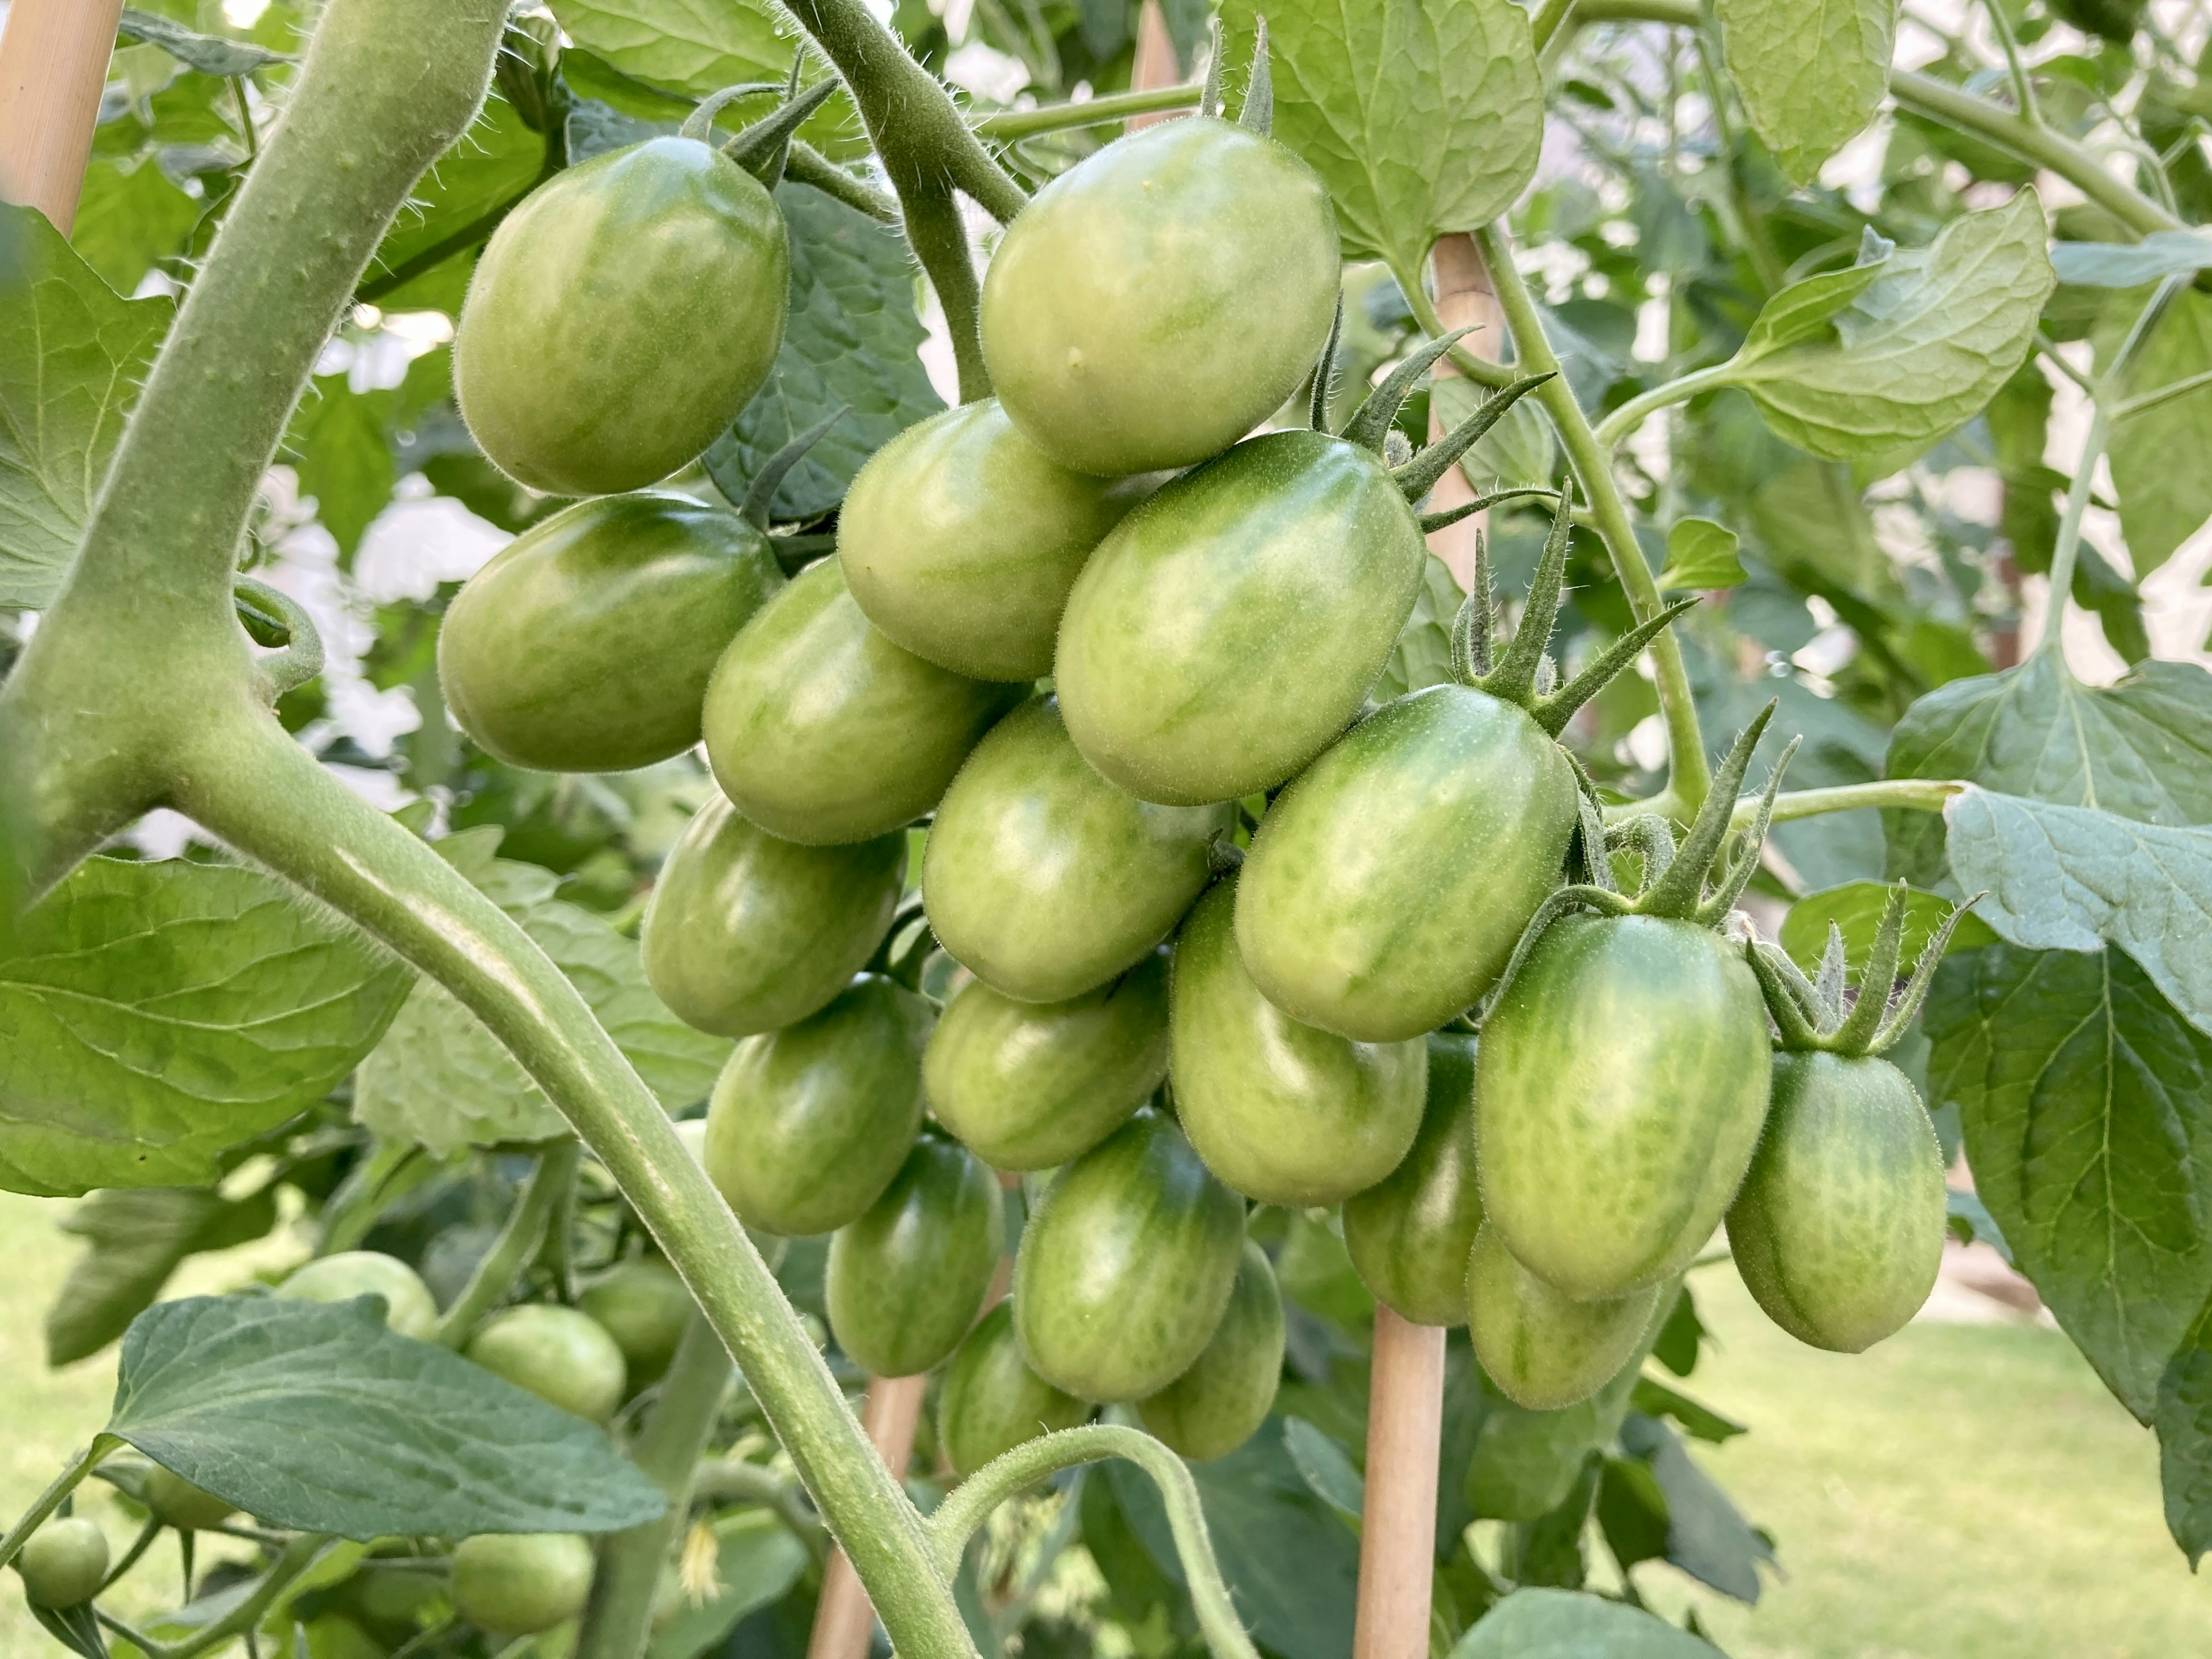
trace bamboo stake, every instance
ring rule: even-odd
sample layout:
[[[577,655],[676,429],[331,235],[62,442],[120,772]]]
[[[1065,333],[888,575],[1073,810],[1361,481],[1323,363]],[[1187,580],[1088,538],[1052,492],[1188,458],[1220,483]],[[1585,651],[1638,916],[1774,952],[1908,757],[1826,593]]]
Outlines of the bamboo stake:
[[[1436,309],[1447,329],[1474,325],[1480,331],[1466,338],[1464,344],[1478,356],[1498,362],[1504,335],[1500,309],[1483,258],[1469,234],[1455,234],[1438,238],[1432,252]],[[1473,586],[1475,538],[1486,531],[1488,513],[1485,510],[1429,535],[1429,548],[1447,564],[1463,589]],[[1461,466],[1449,468],[1438,482],[1427,504],[1429,510],[1442,511],[1473,500],[1476,493]],[[1458,375],[1449,356],[1435,366],[1432,380]],[[1430,420],[1431,439],[1443,436],[1447,427],[1432,404]],[[1544,480],[1515,480],[1510,483],[1540,483]]]
[[[0,33],[0,199],[38,209],[65,237],[72,229],[122,6],[121,0],[14,0]]]
[[[1159,0],[1144,0],[1139,16],[1133,60],[1130,90],[1150,91],[1176,84],[1182,77],[1176,51]],[[1133,132],[1188,113],[1183,110],[1168,110],[1134,115],[1125,123],[1124,132]]]
[[[1441,1327],[1416,1325],[1378,1304],[1374,1333],[1354,1659],[1427,1659],[1429,1646],[1446,1331]]]
[[[876,1620],[874,1611],[865,1590],[842,1549],[833,1549],[828,1561],[808,1648],[808,1659],[866,1659]],[[862,1427],[893,1475],[902,1477],[911,1455],[927,1383],[926,1375],[871,1379],[861,1415]]]

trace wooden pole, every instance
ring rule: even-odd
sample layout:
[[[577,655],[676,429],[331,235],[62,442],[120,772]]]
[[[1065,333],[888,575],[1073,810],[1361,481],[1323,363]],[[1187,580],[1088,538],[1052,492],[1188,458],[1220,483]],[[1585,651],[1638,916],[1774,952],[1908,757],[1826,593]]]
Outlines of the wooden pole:
[[[65,237],[72,230],[123,0],[14,0],[0,34],[0,199],[39,210]]]
[[[1430,1629],[1446,1332],[1443,1328],[1417,1325],[1378,1305],[1374,1332],[1354,1659],[1425,1659],[1430,1650]]]
[[[1492,361],[1499,360],[1504,333],[1502,314],[1481,254],[1469,234],[1454,234],[1439,238],[1433,247],[1432,260],[1437,310],[1447,329],[1474,325],[1479,329],[1462,342],[1474,354]],[[1486,530],[1486,510],[1430,535],[1429,548],[1448,565],[1464,590],[1473,586],[1475,538]],[[1474,499],[1475,493],[1461,467],[1449,468],[1433,489],[1427,509],[1440,512]],[[1448,357],[1437,362],[1431,379],[1456,378],[1456,372]],[[1441,437],[1446,428],[1432,404],[1430,423],[1431,438]]]
[[[1130,91],[1148,91],[1174,85],[1182,79],[1182,70],[1159,0],[1145,0],[1140,10],[1133,60]],[[1132,116],[1124,123],[1124,132],[1131,132],[1182,116],[1185,111],[1159,111]]]
[[[874,1611],[865,1590],[842,1549],[833,1549],[828,1561],[808,1649],[808,1659],[866,1659],[876,1620]],[[895,1475],[902,1476],[911,1455],[927,1383],[926,1375],[871,1380],[861,1414],[862,1425],[874,1448]]]

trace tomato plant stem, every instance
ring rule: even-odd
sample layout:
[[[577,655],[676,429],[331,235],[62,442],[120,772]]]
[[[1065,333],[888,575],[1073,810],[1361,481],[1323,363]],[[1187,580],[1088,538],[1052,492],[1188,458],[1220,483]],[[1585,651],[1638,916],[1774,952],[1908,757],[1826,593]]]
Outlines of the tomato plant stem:
[[[2112,421],[2106,403],[2100,401],[2093,404],[2093,418],[2069,486],[2053,545],[2043,629],[2033,653],[2058,650],[2081,541],[2083,520],[2092,494],[2097,465],[2105,450]]]
[[[481,1320],[507,1293],[537,1255],[546,1235],[548,1224],[562,1204],[574,1179],[580,1150],[573,1139],[555,1145],[544,1152],[498,1236],[458,1297],[440,1319],[434,1340],[457,1349],[466,1342]]]
[[[1353,1659],[1424,1659],[1429,1650],[1436,1510],[1445,1365],[1445,1329],[1413,1323],[1378,1305],[1370,1365],[1364,1489]]]
[[[843,1550],[830,1553],[807,1649],[808,1659],[866,1659],[876,1614]],[[861,1414],[864,1431],[894,1480],[902,1481],[910,1458],[927,1381],[926,1375],[871,1379]]]
[[[1597,441],[1608,453],[1635,432],[1641,422],[1654,413],[1686,401],[1702,392],[1729,383],[1729,363],[1712,365],[1666,382],[1637,396],[1607,415],[1593,429]]]
[[[1009,110],[985,115],[973,122],[973,130],[982,137],[1007,143],[1046,133],[1121,121],[1135,115],[1195,107],[1204,88],[1195,82],[1103,95],[1083,101],[1053,105],[1030,110]]]
[[[103,1433],[97,1436],[51,1483],[0,1540],[0,1568],[4,1568],[15,1556],[23,1544],[102,1460],[123,1443],[118,1437]]]
[[[1967,786],[1954,780],[1907,778],[1778,793],[1769,822],[1786,823],[1831,813],[1873,807],[1941,812],[1948,802]],[[1732,811],[1729,828],[1732,834],[1749,829],[1757,818],[1760,798],[1748,794],[1740,799]],[[1626,815],[1643,809],[1639,803],[1620,810]]]

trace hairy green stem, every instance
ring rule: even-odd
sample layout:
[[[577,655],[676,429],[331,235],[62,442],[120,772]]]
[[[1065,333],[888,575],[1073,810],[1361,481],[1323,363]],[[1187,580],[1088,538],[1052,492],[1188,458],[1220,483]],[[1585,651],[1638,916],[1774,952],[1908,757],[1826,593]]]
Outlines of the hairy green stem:
[[[2188,375],[2153,390],[2121,401],[2113,409],[2113,420],[2119,421],[2142,413],[2212,385],[2212,369]]]
[[[1117,122],[1134,115],[1196,106],[1204,88],[1196,82],[1137,91],[1113,94],[1081,101],[1049,105],[1032,109],[1000,111],[982,116],[972,122],[973,130],[982,137],[1001,142],[1012,142],[1046,133]]]
[[[2104,402],[2093,404],[2093,418],[2071,480],[2053,544],[2045,611],[2041,634],[2033,655],[2058,650],[2081,537],[2083,520],[2092,495],[2096,466],[2106,447],[2112,417]]]
[[[103,1433],[95,1436],[88,1445],[51,1482],[4,1536],[0,1536],[0,1569],[12,1561],[24,1543],[102,1460],[124,1443],[118,1437]]]
[[[791,142],[786,164],[787,177],[808,185],[884,223],[896,226],[902,217],[897,199],[883,192],[803,142],[795,139]]]
[[[1729,383],[1731,363],[1721,363],[1699,369],[1662,384],[1633,398],[1605,416],[1593,429],[1597,442],[1608,454],[1632,434],[1650,415],[1686,401],[1702,392]]]
[[[769,1507],[807,1548],[818,1569],[827,1560],[828,1545],[822,1523],[795,1483],[770,1468],[734,1457],[702,1464],[695,1473],[692,1491],[700,1501],[752,1503]]]
[[[1577,0],[1542,0],[1531,16],[1531,27],[1535,46],[1539,53],[1542,53],[1571,22],[1583,21],[1587,15],[1587,7],[1578,8]]]
[[[959,394],[963,404],[990,396],[991,380],[982,356],[980,331],[980,289],[970,258],[966,230],[956,201],[948,192],[933,191],[907,198],[905,230],[908,240],[930,276],[943,310],[957,373]]]
[[[254,1628],[286,1589],[306,1571],[337,1540],[326,1535],[304,1534],[291,1538],[252,1594],[217,1620],[185,1639],[173,1644],[157,1644],[146,1656],[146,1659],[187,1659],[224,1644],[234,1637]]]
[[[1937,812],[1967,786],[1953,780],[1893,779],[1859,784],[1784,793],[1777,795],[1769,822],[1777,824],[1836,812],[1868,808],[1887,808]],[[1732,809],[1729,827],[1731,835],[1749,829],[1757,818],[1761,800],[1758,795],[1741,796]],[[1607,808],[1608,820],[1648,810],[1648,803],[1632,803],[1625,808]]]
[[[538,1253],[554,1214],[562,1207],[574,1181],[581,1150],[572,1139],[545,1149],[492,1245],[459,1296],[440,1319],[433,1340],[456,1350],[466,1343],[480,1322],[506,1295]]]

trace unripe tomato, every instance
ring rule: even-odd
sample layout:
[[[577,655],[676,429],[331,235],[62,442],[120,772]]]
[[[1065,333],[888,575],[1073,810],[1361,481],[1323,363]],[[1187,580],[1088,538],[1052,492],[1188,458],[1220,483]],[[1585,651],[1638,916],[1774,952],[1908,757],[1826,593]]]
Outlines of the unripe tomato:
[[[1420,1127],[1411,1150],[1389,1176],[1343,1202],[1342,1227],[1345,1243],[1360,1281],[1376,1299],[1413,1323],[1455,1326],[1467,1319],[1466,1273],[1469,1250],[1482,1218],[1477,1181],[1474,1091],[1476,1042],[1472,1036],[1440,1033],[1428,1037],[1426,1102]]]
[[[1168,1070],[1168,953],[1156,950],[1127,974],[1079,997],[1044,1006],[1015,1001],[980,981],[971,981],[952,997],[932,1036],[924,1059],[925,1085],[932,1111],[940,1123],[995,1170],[1028,1171],[1051,1169],[1088,1151],[1119,1127],[1158,1088]]]
[[[1030,681],[1050,672],[1056,631],[1069,590],[1092,549],[1143,491],[1068,470],[1048,459],[1014,428],[995,398],[946,410],[906,429],[873,455],[854,480],[838,515],[838,557],[851,593],[870,622],[899,646],[947,669],[983,680]]]
[[[1172,1120],[1148,1108],[1095,1149],[1065,1167],[1054,1179],[1022,1233],[1013,1279],[1016,1328],[1025,1359],[1044,1380],[1079,1399],[1102,1403],[1139,1400],[1165,1387],[1194,1362],[1218,1324],[1233,1285],[1244,1236],[1243,1202],[1206,1169]]]
[[[974,680],[937,665],[892,642],[868,622],[848,591],[838,560],[825,558],[801,573],[737,635],[714,670],[705,699],[703,725],[708,758],[724,792],[748,818],[785,839],[817,846],[865,842],[904,825],[933,807],[980,738],[1027,688]]]
[[[1182,1457],[1205,1462],[1224,1455],[1243,1444],[1265,1420],[1275,1401],[1284,1359],[1285,1332],[1283,1306],[1272,1267],[1259,1245],[1247,1240],[1228,1306],[1207,1345],[1188,1370],[1162,1390],[1138,1402],[1136,1412],[1145,1428]]]
[[[1155,125],[1114,143],[1046,185],[1011,223],[985,276],[981,325],[985,361],[1007,411],[1036,446],[1066,466],[1108,477],[1188,465],[1224,450],[1273,412],[1311,371],[1328,333],[1338,293],[1340,254],[1333,210],[1322,179],[1290,150],[1256,133],[1217,118],[1196,118]]]
[[[861,1216],[836,1231],[829,1247],[824,1282],[830,1327],[842,1349],[864,1370],[882,1377],[926,1373],[953,1352],[977,1316],[1005,1249],[1002,1192],[993,1172],[963,1147],[933,1135],[921,1137],[882,1196]]]
[[[1270,805],[1238,882],[1237,936],[1245,965],[1269,1000],[1304,1023],[1367,1042],[1401,1041],[1437,1027],[1473,1005],[1495,984],[1528,921],[1556,884],[1577,812],[1577,781],[1565,753],[1525,711],[1476,690],[1446,684],[1397,699],[1352,728]]]
[[[780,839],[752,823],[718,794],[698,811],[660,872],[645,913],[641,935],[643,963],[653,988],[670,1010],[691,1026],[720,1036],[745,1036],[797,1023],[818,1011],[842,989],[882,943],[902,891],[906,837],[897,833],[850,846],[812,848]]]
[[[1218,884],[1194,907],[1177,937],[1170,988],[1170,1077],[1182,1126],[1206,1165],[1234,1190],[1261,1201],[1295,1206],[1333,1204],[1380,1182],[1401,1164],[1420,1127],[1425,1091],[1427,1049],[1422,1039],[1382,1045],[1355,1042],[1292,1019],[1262,996],[1239,958],[1232,925],[1237,882]]]
[[[1023,1001],[1060,1002],[1101,986],[1138,963],[1168,935],[1209,880],[1208,844],[1234,823],[1234,805],[1159,807],[1130,797],[1097,775],[1070,743],[1056,701],[1048,696],[1018,708],[989,732],[945,793],[924,853],[922,890],[933,929],[946,951],[998,990]]]
[[[720,653],[784,580],[764,537],[738,515],[670,494],[640,494],[582,501],[527,529],[465,583],[447,611],[438,637],[438,665],[444,696],[457,721],[483,749],[509,763],[544,771],[620,772],[661,762],[698,744],[705,686]]]
[[[1055,659],[1056,689],[1074,745],[1108,780],[1143,799],[1184,805],[1224,800],[1269,789],[1297,774],[1342,733],[1388,660],[1413,604],[1426,552],[1415,516],[1379,459],[1363,447],[1303,429],[1257,437],[1167,484],[1130,514],[1100,544],[1075,583],[1061,626]]]
[[[1571,915],[1547,928],[1486,1020],[1477,1060],[1476,1118],[1481,1199],[1486,1224],[1529,1270],[1576,1300],[1601,1300],[1655,1284],[1681,1270],[1713,1235],[1747,1169],[1769,1103],[1768,1016],[1755,977],[1739,950],[1714,931],[1682,920]]]
[[[1486,1225],[1477,1234],[1467,1267],[1468,1317],[1475,1354],[1486,1374],[1509,1398],[1529,1410],[1551,1411],[1577,1403],[1592,1395],[1632,1358],[1651,1317],[1657,1298],[1657,1286],[1647,1285],[1615,1298],[1577,1301],[1541,1279],[1516,1260],[1493,1230]]]
[[[1001,1300],[969,1332],[952,1358],[940,1391],[938,1424],[939,1444],[956,1474],[965,1478],[1000,1454],[1040,1435],[1079,1425],[1088,1419],[1091,1407],[1043,1381],[1024,1359],[1014,1328],[1012,1303]]]
[[[749,1038],[736,1048],[716,1083],[708,1111],[705,1170],[742,1222],[773,1234],[796,1237],[831,1232],[860,1217],[880,1197],[905,1160],[923,1119],[921,1056],[933,1017],[926,1000],[887,979],[871,975],[857,981],[817,1013],[784,1030]]]
[[[484,1322],[466,1345],[465,1357],[549,1403],[592,1422],[604,1424],[611,1419],[628,1392],[625,1360],[612,1336],[589,1316],[575,1309],[544,1304],[524,1304],[497,1312]]]
[[[411,1267],[394,1257],[377,1252],[357,1250],[337,1253],[310,1261],[291,1273],[274,1291],[280,1297],[328,1303],[345,1302],[367,1294],[382,1298],[387,1327],[404,1336],[427,1341],[434,1336],[440,1316],[431,1293]]]
[[[155,1466],[148,1473],[143,1498],[150,1512],[166,1524],[184,1530],[201,1530],[216,1526],[236,1512],[234,1506],[178,1476],[165,1468]]]
[[[105,1535],[93,1521],[81,1516],[49,1520],[21,1547],[15,1563],[23,1580],[27,1599],[35,1606],[61,1608],[79,1607],[94,1596],[107,1575],[110,1552]]]
[[[1942,1159],[1933,1127],[1914,1086],[1897,1067],[1879,1057],[1783,1052],[1774,1055],[1772,1100],[1759,1147],[1728,1216],[1728,1239],[1744,1282],[1775,1322],[1810,1346],[1856,1353],[1900,1329],[1925,1302],[1941,1267],[1947,1207]]]
[[[646,487],[690,463],[728,428],[766,378],[782,341],[791,270],[785,225],[775,201],[758,180],[704,142],[665,136],[586,160],[540,186],[499,226],[479,259],[459,319],[453,349],[455,391],[462,414],[483,453],[520,483],[553,495],[614,494]]]
[[[641,1256],[616,1265],[584,1288],[578,1297],[578,1306],[607,1331],[624,1356],[629,1388],[634,1390],[658,1378],[665,1370],[687,1330],[696,1304],[676,1269],[659,1257]]]
[[[516,1637],[547,1631],[581,1613],[588,1598],[593,1571],[593,1553],[588,1540],[574,1534],[480,1534],[461,1540],[452,1554],[450,1594],[461,1617],[496,1636]]]

